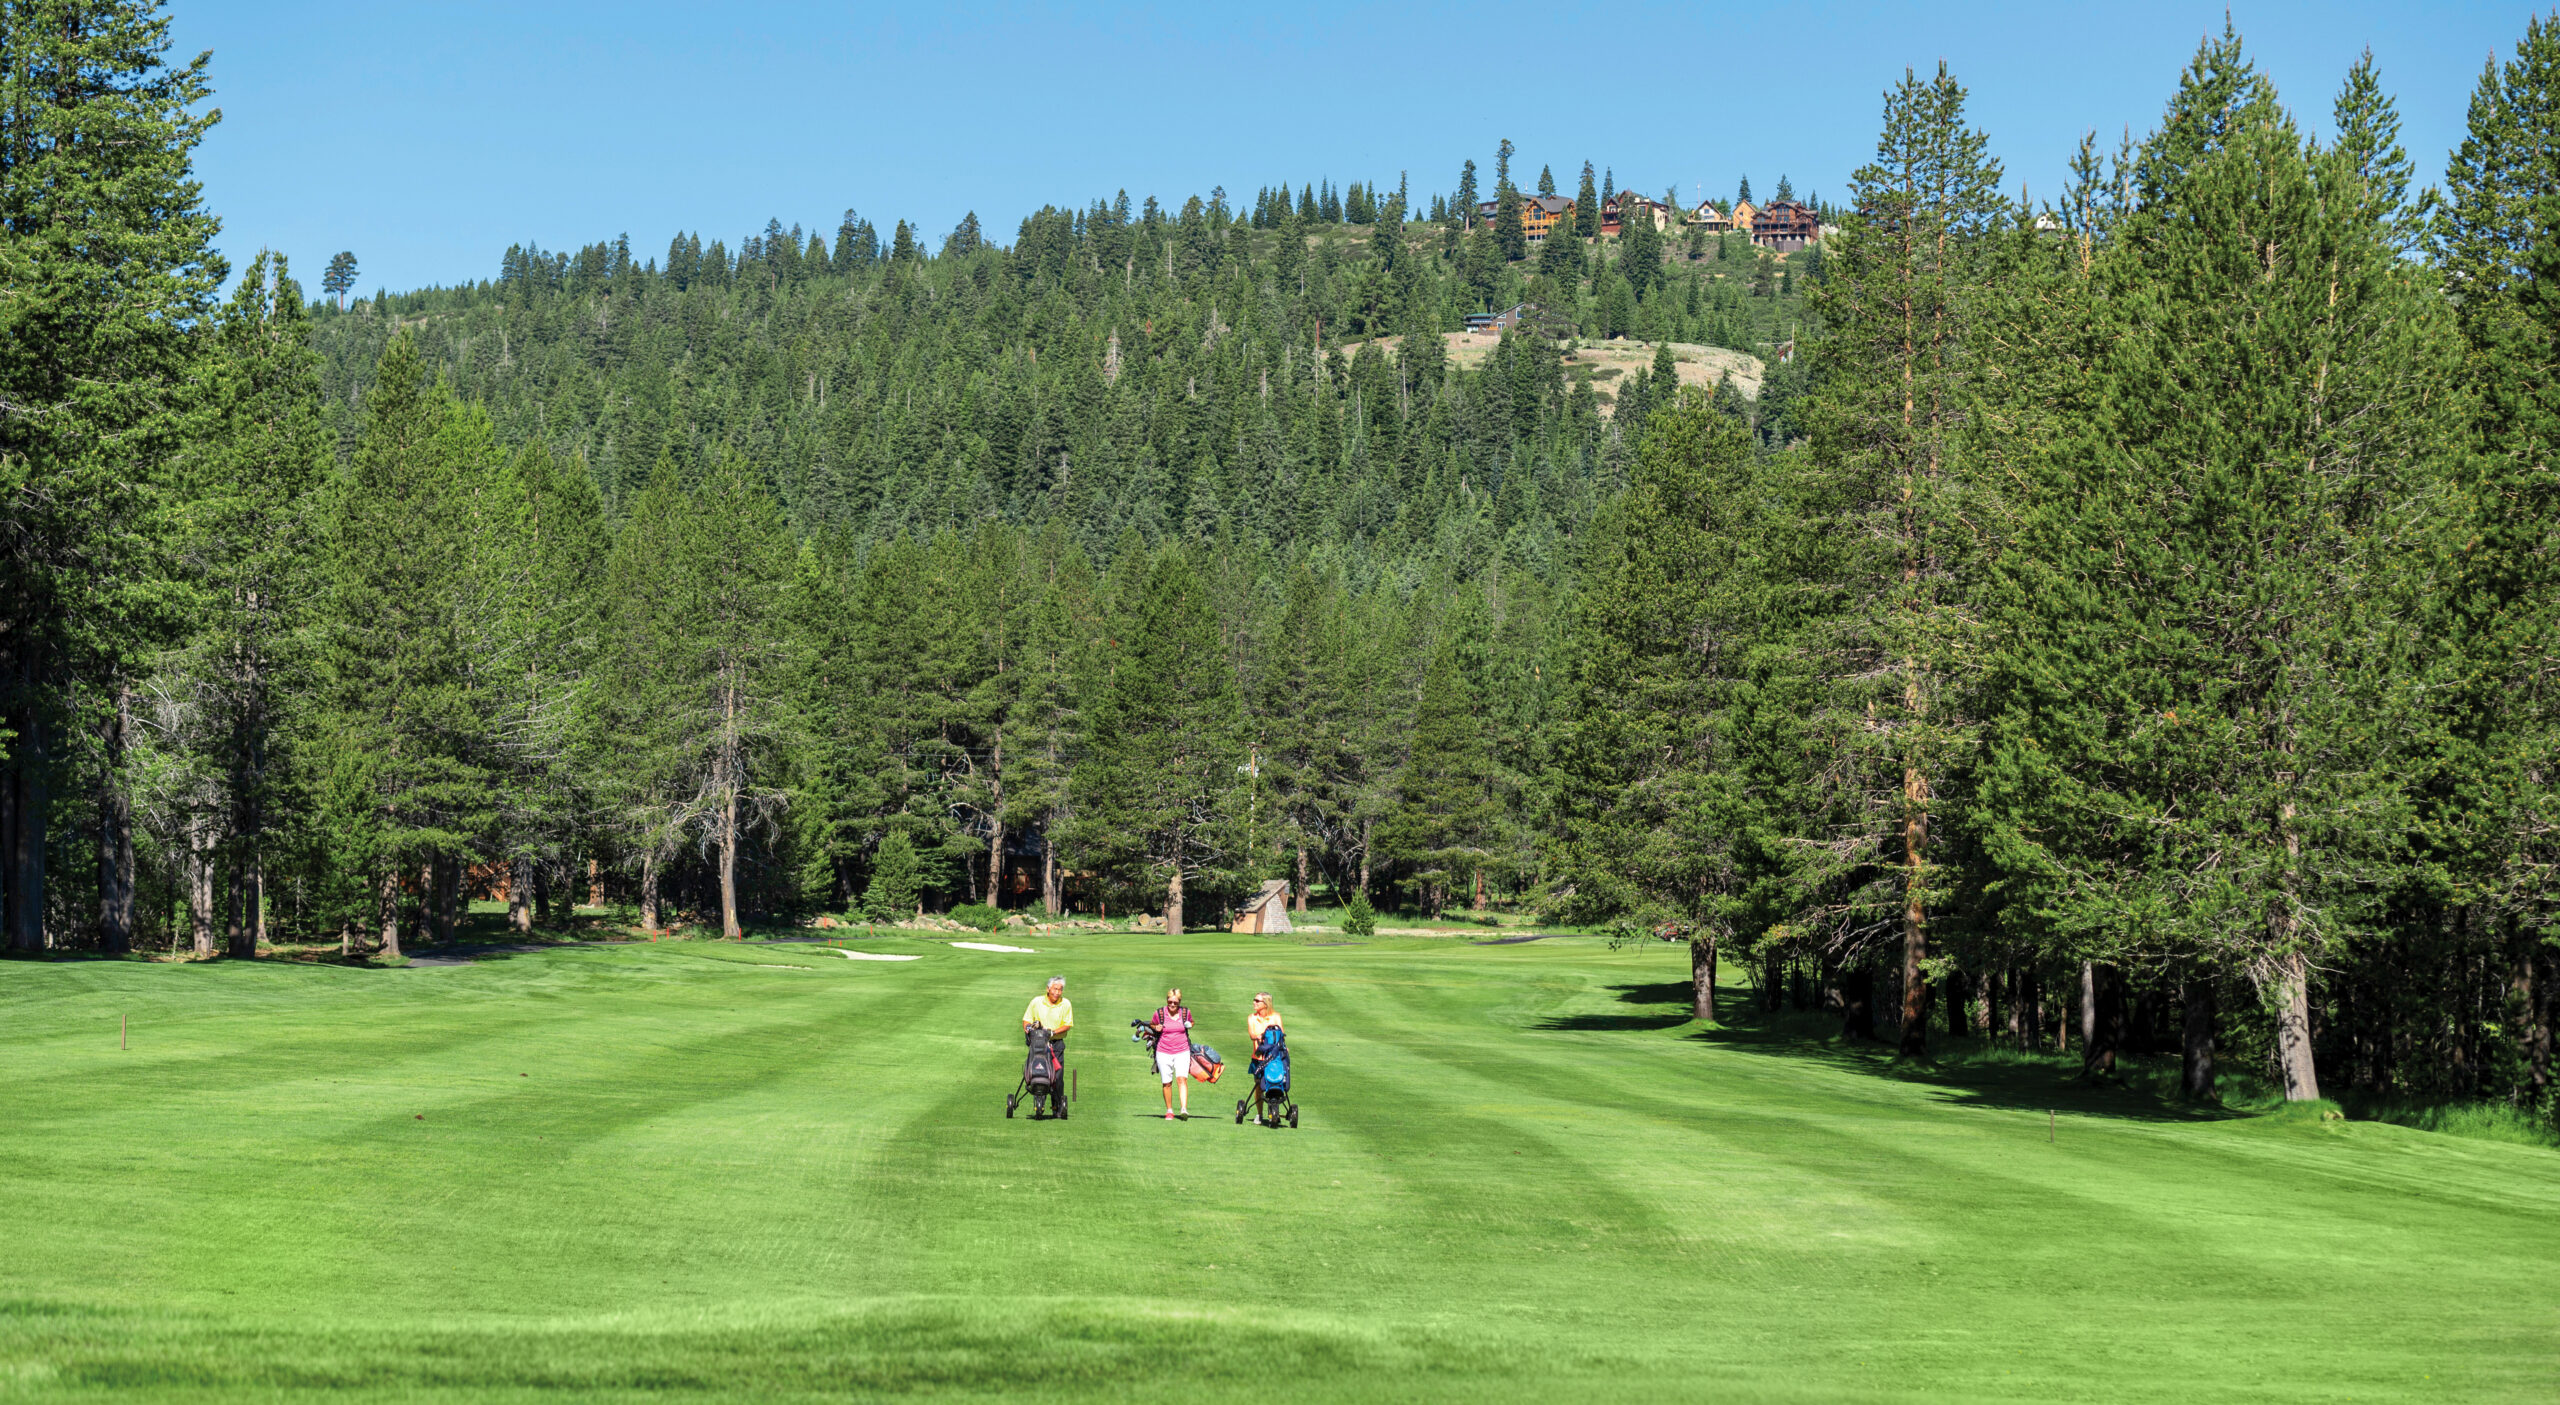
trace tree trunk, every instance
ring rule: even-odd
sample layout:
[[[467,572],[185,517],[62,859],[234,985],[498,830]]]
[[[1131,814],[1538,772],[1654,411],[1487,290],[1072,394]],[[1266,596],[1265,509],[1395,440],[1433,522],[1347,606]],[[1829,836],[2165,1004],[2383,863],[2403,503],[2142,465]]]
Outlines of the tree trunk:
[[[988,853],[988,882],[987,905],[1001,909],[1005,906],[1006,841],[1007,833],[1003,817],[1002,752],[1001,729],[994,733],[990,755],[991,832]]]
[[[1059,916],[1063,909],[1062,881],[1054,844],[1044,832],[1042,840],[1042,896],[1044,912],[1053,919]]]
[[[654,851],[644,855],[641,879],[640,904],[641,925],[644,931],[654,934],[661,931],[658,856]]]
[[[1296,879],[1292,899],[1292,907],[1295,912],[1304,913],[1308,910],[1309,885],[1309,860],[1305,845],[1301,842],[1296,848]]]
[[[2535,973],[2529,979],[2532,997],[2528,1005],[2526,1046],[2528,1094],[2535,1106],[2540,1106],[2551,1081],[2553,1038],[2551,1011],[2554,1002],[2552,960],[2535,946],[2528,946],[2524,960],[2534,965]]]
[[[2308,997],[2308,962],[2300,952],[2289,952],[2272,959],[2264,990],[2276,1015],[2276,1050],[2286,1101],[2311,1101],[2321,1097],[2313,1058]]]
[[[532,921],[535,926],[546,929],[556,925],[553,910],[555,903],[550,880],[551,870],[549,865],[537,863],[531,866],[532,898]]]
[[[1926,1054],[1928,990],[1923,963],[1927,955],[1924,864],[1927,843],[1926,782],[1917,767],[1906,767],[1904,779],[1905,907],[1903,916],[1902,1009],[1899,1056],[1924,1058]]]
[[[20,714],[7,783],[10,815],[5,919],[9,947],[24,954],[44,951],[45,859],[49,806],[44,777],[47,750],[44,725],[31,704]]]
[[[2084,1074],[2113,1074],[2122,1032],[2121,1000],[2113,967],[2085,960],[2081,968],[2080,995],[2080,1022]]]
[[[530,932],[534,924],[533,894],[536,884],[534,860],[529,856],[520,854],[512,857],[509,875],[509,925],[518,933]]]
[[[1184,880],[1178,868],[1169,880],[1164,911],[1164,926],[1167,935],[1180,935],[1183,931]]]
[[[242,856],[235,853],[226,866],[223,901],[225,917],[227,954],[231,959],[252,960],[257,955],[252,911],[252,888]]]
[[[198,812],[189,820],[187,870],[188,886],[187,901],[193,951],[197,957],[209,959],[214,955],[214,884],[211,815]]]
[[[436,945],[451,945],[458,936],[454,897],[459,888],[458,861],[450,855],[440,855],[431,861],[426,877],[431,939]]]
[[[1487,906],[1483,870],[1479,867],[1473,871],[1473,895],[1471,905],[1472,910],[1482,910]]]
[[[380,892],[380,954],[387,958],[396,959],[402,955],[399,937],[399,908],[400,884],[397,869],[386,871],[382,880]]]
[[[594,907],[601,907],[604,901],[599,859],[591,855],[588,868],[588,892],[587,905]]]
[[[100,904],[99,935],[101,949],[110,954],[126,954],[132,948],[135,877],[131,821],[131,801],[125,773],[125,755],[131,715],[129,685],[119,684],[115,712],[107,719],[102,738],[103,761],[98,802],[99,814],[98,883]]]
[[[1786,978],[1785,962],[1777,952],[1773,951],[1764,957],[1764,975],[1761,1002],[1763,1011],[1774,1013],[1780,1009],[1784,996],[1782,987]]]
[[[269,944],[267,895],[263,859],[254,852],[248,860],[248,878],[250,913],[250,927],[253,949]]]
[[[1862,966],[1855,969],[1842,971],[1840,978],[1840,1002],[1843,1019],[1842,1033],[1844,1038],[1874,1039],[1875,1033],[1873,998],[1874,972]]]
[[[722,930],[724,939],[737,940],[744,937],[738,914],[736,870],[738,826],[736,785],[731,785],[725,797],[720,852],[720,887],[722,910]]]
[[[1370,864],[1372,820],[1364,816],[1361,822],[1361,857],[1358,872],[1357,891],[1365,898],[1371,896],[1371,868]]]
[[[2182,985],[2183,1023],[2181,1089],[2184,1096],[2197,1101],[2210,1101],[2215,1095],[2215,1058],[2216,992],[2212,979],[2191,967]]]
[[[1692,938],[1689,943],[1694,1019],[1711,1022],[1716,1018],[1714,985],[1716,956],[1715,939],[1710,937]]]
[[[2515,1048],[2524,1061],[2517,1084],[2507,1091],[2510,1099],[2530,1108],[2540,1107],[2540,1094],[2547,1075],[2547,1053],[2542,1049],[2541,1006],[2536,977],[2536,947],[2538,943],[2525,934],[2519,922],[2508,920],[2507,1022]]]
[[[1971,1002],[1971,983],[1960,969],[1949,973],[1943,992],[1946,1010],[1946,1032],[1950,1039],[1962,1038],[1966,1032],[1967,1016]]]

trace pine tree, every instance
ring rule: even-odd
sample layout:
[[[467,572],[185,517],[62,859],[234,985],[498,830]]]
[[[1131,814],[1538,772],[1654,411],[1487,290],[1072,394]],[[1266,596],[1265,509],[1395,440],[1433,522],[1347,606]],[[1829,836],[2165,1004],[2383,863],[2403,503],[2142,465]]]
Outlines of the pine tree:
[[[1558,856],[1570,916],[1688,944],[1696,1018],[1715,1019],[1714,976],[1719,948],[1756,935],[1793,914],[1781,796],[1789,746],[1756,747],[1767,730],[1751,723],[1764,710],[1788,584],[1778,569],[1747,430],[1692,391],[1661,412],[1639,455],[1627,493],[1594,524],[1594,553],[1577,625],[1569,710],[1556,744]]]
[[[1971,340],[1980,246],[2001,210],[1998,169],[1981,134],[1964,125],[1965,90],[1942,65],[1928,81],[1909,73],[1889,94],[1875,159],[1852,176],[1857,212],[1843,228],[1823,288],[1825,392],[1817,413],[1816,449],[1838,475],[1842,538],[1869,546],[1841,586],[1856,606],[1842,619],[1829,733],[1853,764],[1844,770],[1862,844],[1844,853],[1842,871],[1874,874],[1850,901],[1852,929],[1891,922],[1899,926],[1903,992],[1902,1053],[1925,1053],[1930,913],[1937,885],[1930,837],[1950,759],[1967,745],[1964,663],[1979,616],[1967,523],[1980,523],[1962,438],[1976,353]]]
[[[2130,166],[2136,199],[2112,219],[2094,270],[2118,318],[2096,338],[2104,395],[2088,428],[2059,445],[2059,470],[2021,514],[2020,546],[2003,572],[2014,577],[2012,691],[2033,701],[1994,755],[2022,789],[2046,797],[2040,821],[2011,831],[2016,887],[2042,896],[2045,917],[2098,951],[2168,955],[2248,977],[2274,1018],[2276,1063],[2289,1100],[2320,1095],[2311,1045],[2311,981],[2364,900],[2390,877],[2386,843],[2407,824],[2388,744],[2410,728],[2407,617],[2407,547],[2428,535],[2421,513],[2442,495],[2431,456],[2456,437],[2436,386],[2453,375],[2441,306],[2395,257],[2395,212],[2381,207],[2355,156],[2306,144],[2230,31],[2199,49],[2162,124]]]
[[[1195,566],[1180,551],[1168,551],[1149,567],[1137,599],[1126,602],[1100,704],[1092,715],[1086,754],[1074,774],[1076,848],[1091,863],[1162,888],[1166,931],[1183,931],[1186,892],[1227,875],[1238,855],[1238,810],[1242,797],[1240,769],[1246,765],[1234,677],[1221,645],[1217,619]]]
[[[359,275],[357,257],[350,251],[341,251],[329,260],[322,282],[323,290],[336,299],[337,306],[343,309],[346,294],[355,287]]]
[[[342,852],[361,855],[375,894],[383,955],[399,956],[399,900],[407,877],[424,873],[418,918],[441,939],[456,914],[450,881],[488,827],[496,781],[488,674],[475,647],[487,640],[478,579],[454,565],[477,561],[475,522],[480,491],[499,454],[485,416],[455,402],[446,386],[428,381],[411,336],[403,335],[385,351],[365,404],[366,425],[326,510],[315,697],[300,749],[336,778],[331,789],[362,807],[335,820]]]
[[[661,930],[662,875],[686,838],[687,720],[680,714],[690,620],[682,540],[690,507],[670,460],[663,458],[626,509],[605,566],[601,608],[604,645],[586,724],[599,764],[596,779],[624,853],[636,859],[641,925],[646,932]]]
[[[1498,833],[1497,779],[1475,690],[1463,672],[1455,644],[1446,641],[1435,652],[1415,696],[1409,751],[1396,779],[1393,805],[1381,823],[1377,842],[1384,855],[1404,861],[1422,886],[1425,914],[1437,913],[1471,877],[1480,884],[1483,869],[1494,856]]]
[[[188,403],[183,392],[226,270],[211,244],[217,222],[199,206],[191,154],[219,113],[195,111],[209,94],[204,55],[183,66],[166,66],[169,20],[140,0],[12,7],[0,12],[0,264],[0,348],[0,522],[0,789],[0,943],[25,952],[45,946],[46,858],[54,764],[80,714],[118,695],[133,658],[169,632],[159,593],[159,511]]]
[[[1557,187],[1550,167],[1542,165],[1538,180],[1536,193],[1541,196],[1551,197],[1557,194]]]
[[[595,758],[580,751],[593,680],[599,604],[594,573],[610,552],[601,497],[584,465],[558,456],[537,441],[516,454],[497,478],[486,513],[491,595],[498,604],[497,633],[488,650],[498,662],[497,711],[506,779],[496,845],[509,868],[510,923],[520,932],[532,929],[551,875],[562,873],[576,849],[593,799],[586,773]]]
[[[1493,225],[1494,246],[1505,261],[1516,262],[1526,257],[1527,241],[1520,193],[1506,185],[1497,198],[1497,208]]]
[[[2560,717],[2537,680],[2560,629],[2555,523],[2560,525],[2560,482],[2549,466],[2560,439],[2560,315],[2553,311],[2560,282],[2560,233],[2537,213],[2560,193],[2560,23],[2531,19],[2509,62],[2487,64],[2471,101],[2465,137],[2452,156],[2430,239],[2465,352],[2461,370],[2480,451],[2460,462],[2449,541],[2454,544],[2437,613],[2426,739],[2412,768],[2421,854],[2442,882],[2442,898],[2464,927],[2496,936],[2498,950],[2458,949],[2453,961],[2503,971],[2523,1056],[2516,1081],[2524,1098],[2546,1102],[2551,1085],[2553,987],[2560,982],[2560,961],[2532,934],[2547,931],[2560,896],[2543,875],[2552,874],[2550,776],[2560,752]],[[2368,63],[2358,65],[2338,103],[2339,155],[2367,173],[2370,203],[2384,206],[2405,184],[2388,106],[2376,102]],[[2392,226],[2397,237],[2411,219],[2403,207]]]
[[[1576,199],[1575,232],[1581,239],[1597,239],[1600,233],[1600,197],[1596,190],[1592,163],[1586,160],[1583,164],[1580,183]]]
[[[215,425],[187,466],[179,543],[186,577],[199,593],[179,670],[206,723],[207,759],[218,782],[218,861],[224,878],[227,944],[233,957],[254,957],[262,924],[260,903],[278,800],[277,737],[299,671],[298,644],[312,601],[312,526],[325,452],[318,400],[318,358],[310,349],[308,316],[281,257],[262,253],[254,259],[216,323],[216,353],[208,365]],[[131,868],[120,861],[113,879],[102,870],[101,890],[122,892],[126,908],[108,945],[117,950],[130,932]],[[130,854],[129,833],[115,842],[120,854]]]
[[[919,914],[919,897],[923,887],[922,869],[912,841],[902,832],[893,832],[882,838],[861,900],[862,914],[874,922],[898,922]]]

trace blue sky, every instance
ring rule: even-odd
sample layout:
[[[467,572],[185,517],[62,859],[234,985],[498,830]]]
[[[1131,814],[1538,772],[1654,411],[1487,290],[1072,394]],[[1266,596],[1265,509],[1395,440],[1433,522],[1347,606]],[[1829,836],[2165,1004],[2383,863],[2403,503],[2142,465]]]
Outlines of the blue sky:
[[[1729,194],[1744,174],[1764,197],[1783,172],[1802,191],[1836,192],[1873,147],[1882,91],[1905,67],[1952,63],[2015,187],[2053,192],[2082,130],[2147,129],[2222,4],[2164,0],[2143,6],[2024,3],[1721,5],[1438,3],[1242,14],[1206,5],[861,6],[750,0],[704,3],[301,3],[297,0],[175,0],[175,50],[209,50],[223,118],[198,162],[235,263],[263,245],[289,254],[308,285],[334,250],[357,252],[365,290],[491,277],[510,242],[565,248],[628,231],[637,250],[659,254],[678,228],[736,241],[771,217],[830,229],[849,205],[886,228],[903,216],[938,238],[971,208],[1000,239],[1042,203],[1079,205],[1126,187],[1134,199],[1331,178],[1446,191],[1469,156],[1489,171],[1498,139],[1516,141],[1524,186],[1548,162],[1568,189],[1584,158],[1613,167],[1621,184]],[[2367,45],[2400,102],[2406,142],[2425,180],[2438,178],[2486,56],[2512,47],[2531,6],[2440,3],[2235,4],[2231,12],[2256,57],[2308,125],[2323,129],[2339,78]]]

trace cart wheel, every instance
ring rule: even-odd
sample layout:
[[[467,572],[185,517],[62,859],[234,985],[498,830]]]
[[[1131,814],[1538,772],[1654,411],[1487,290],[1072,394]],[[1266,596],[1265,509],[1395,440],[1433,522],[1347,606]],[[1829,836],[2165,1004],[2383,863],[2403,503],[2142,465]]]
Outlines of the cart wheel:
[[[1006,1106],[1005,1115],[1009,1120],[1015,1116],[1018,1103],[1018,1097],[1014,1095],[1008,1095],[1006,1099]]]
[[[1294,1130],[1299,1124],[1299,1115],[1297,1105],[1291,1104],[1287,1112],[1287,1124]]]

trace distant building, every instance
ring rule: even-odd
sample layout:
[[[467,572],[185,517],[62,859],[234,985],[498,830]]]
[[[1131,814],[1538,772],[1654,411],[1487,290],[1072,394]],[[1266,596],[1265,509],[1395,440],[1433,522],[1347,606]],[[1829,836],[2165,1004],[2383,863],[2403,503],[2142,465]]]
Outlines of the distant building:
[[[1781,252],[1800,250],[1818,239],[1822,228],[1818,212],[1794,200],[1775,200],[1758,211],[1751,227],[1752,240],[1757,245]]]
[[[1569,225],[1577,204],[1569,198],[1557,196],[1521,195],[1521,213],[1524,231],[1530,242],[1539,242],[1560,223]],[[1499,207],[1498,200],[1480,201],[1477,209],[1482,222],[1489,226],[1495,218]]]
[[[1690,223],[1704,226],[1709,233],[1723,233],[1733,228],[1732,219],[1711,200],[1702,200],[1689,214]]]
[[[1467,332],[1479,334],[1497,334],[1519,327],[1524,320],[1534,317],[1539,310],[1536,305],[1523,303],[1496,313],[1468,314],[1465,320]]]
[[[1729,214],[1729,229],[1734,232],[1751,233],[1758,216],[1758,208],[1746,200],[1736,202]]]
[[[1667,228],[1673,214],[1672,207],[1630,191],[1622,191],[1604,201],[1601,210],[1601,231],[1604,236],[1621,234],[1625,217],[1650,218],[1656,230]]]

